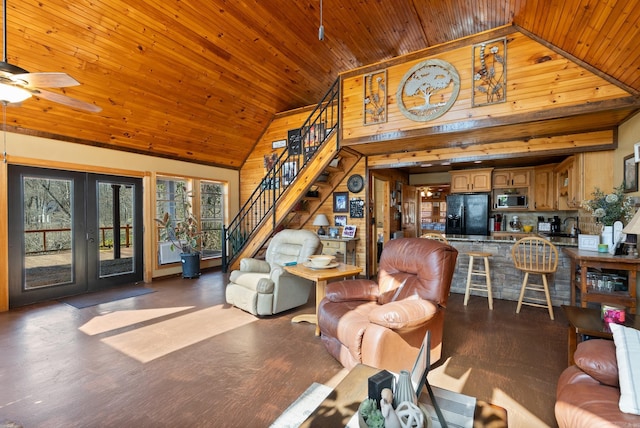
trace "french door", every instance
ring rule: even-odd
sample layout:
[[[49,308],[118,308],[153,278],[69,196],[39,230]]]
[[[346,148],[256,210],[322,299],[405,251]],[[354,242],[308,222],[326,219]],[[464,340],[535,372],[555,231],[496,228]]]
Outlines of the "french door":
[[[9,165],[9,303],[11,307],[109,288],[142,280],[143,272],[142,245],[142,184],[139,178],[122,177]]]

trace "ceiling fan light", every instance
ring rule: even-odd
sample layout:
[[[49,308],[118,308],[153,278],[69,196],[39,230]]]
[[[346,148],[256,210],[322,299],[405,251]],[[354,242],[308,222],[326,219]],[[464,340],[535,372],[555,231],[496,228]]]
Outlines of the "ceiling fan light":
[[[0,102],[7,103],[19,103],[31,97],[31,93],[25,89],[10,85],[0,83]]]

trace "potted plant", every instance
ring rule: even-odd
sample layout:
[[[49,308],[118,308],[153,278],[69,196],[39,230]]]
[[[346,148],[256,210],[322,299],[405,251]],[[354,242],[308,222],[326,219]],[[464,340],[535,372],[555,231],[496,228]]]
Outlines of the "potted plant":
[[[184,218],[178,220],[172,216],[169,212],[165,212],[161,217],[154,220],[159,224],[160,238],[171,243],[171,249],[179,248],[181,251],[181,258],[183,278],[194,278],[200,276],[200,253],[202,232],[198,230],[198,220],[193,216],[188,198],[191,197],[190,193],[183,193],[182,199],[182,211],[184,214]]]

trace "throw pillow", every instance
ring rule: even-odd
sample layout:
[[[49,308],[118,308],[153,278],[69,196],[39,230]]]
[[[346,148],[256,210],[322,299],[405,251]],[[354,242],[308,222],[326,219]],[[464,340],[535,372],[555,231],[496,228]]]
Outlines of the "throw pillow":
[[[610,326],[616,347],[616,356],[618,364],[620,389],[621,394],[619,404],[620,410],[625,413],[640,415],[640,357],[640,331],[617,324],[611,323]]]
[[[592,339],[579,343],[574,355],[574,361],[577,366],[592,377],[603,384],[614,387],[619,387],[619,376],[617,364],[616,349],[614,342],[610,340],[602,339]]]

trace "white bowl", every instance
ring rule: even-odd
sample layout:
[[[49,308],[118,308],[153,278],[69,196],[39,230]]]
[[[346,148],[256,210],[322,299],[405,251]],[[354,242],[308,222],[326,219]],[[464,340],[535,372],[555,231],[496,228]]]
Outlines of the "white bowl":
[[[321,267],[329,265],[333,259],[333,256],[329,255],[313,255],[308,257],[312,265],[317,267]]]

